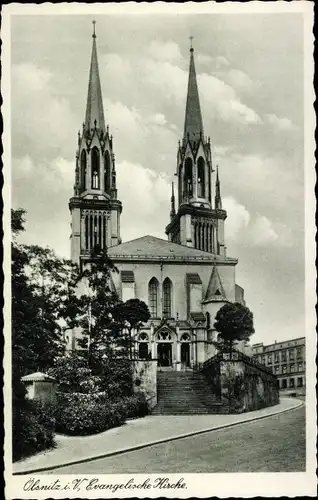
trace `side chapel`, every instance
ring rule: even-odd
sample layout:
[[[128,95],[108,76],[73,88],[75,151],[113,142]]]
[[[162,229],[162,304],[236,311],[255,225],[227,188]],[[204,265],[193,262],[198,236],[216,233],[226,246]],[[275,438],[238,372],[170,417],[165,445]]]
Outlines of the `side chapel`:
[[[227,256],[224,235],[224,226],[227,214],[222,205],[220,181],[217,167],[214,190],[212,183],[213,171],[210,140],[204,133],[194,59],[194,50],[191,45],[188,84],[183,138],[179,143],[177,158],[177,190],[176,197],[172,183],[170,219],[165,229],[167,240],[148,235],[123,243],[120,234],[120,219],[122,211],[122,204],[118,197],[113,137],[105,123],[97,54],[96,36],[94,28],[85,121],[78,135],[78,146],[76,160],[74,194],[68,203],[71,214],[71,260],[85,266],[89,260],[91,250],[97,246],[108,250],[108,254],[120,272],[113,274],[113,284],[122,301],[137,298],[147,303],[151,313],[151,319],[135,337],[136,348],[141,358],[158,359],[158,366],[178,370],[190,369],[195,365],[203,362],[215,354],[214,342],[218,334],[213,328],[216,312],[227,302],[237,301],[244,304],[244,291],[235,281],[235,270],[238,260]],[[76,348],[76,337],[81,334],[74,332],[68,338],[69,348]],[[237,347],[244,352],[249,349],[243,342]]]

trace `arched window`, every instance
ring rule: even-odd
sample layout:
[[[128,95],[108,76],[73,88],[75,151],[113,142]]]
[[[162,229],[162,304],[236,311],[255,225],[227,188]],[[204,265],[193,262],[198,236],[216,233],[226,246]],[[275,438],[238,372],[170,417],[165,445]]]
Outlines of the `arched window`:
[[[92,182],[92,189],[100,189],[100,156],[99,151],[95,146],[92,150],[91,155],[91,162]]]
[[[108,151],[106,151],[104,159],[104,190],[107,192],[111,191],[110,190],[110,180],[111,170],[110,157]]]
[[[157,279],[156,278],[152,278],[149,283],[148,288],[148,295],[149,309],[152,317],[158,317],[158,294],[159,284]]]
[[[84,149],[81,154],[80,170],[81,186],[81,187],[83,191],[86,190],[86,179],[87,165],[87,161],[86,152]]]
[[[138,347],[139,357],[141,359],[146,359],[149,357],[148,344],[149,339],[148,335],[144,332],[143,332],[139,335],[138,339],[139,343]]]
[[[163,283],[163,316],[166,317],[171,317],[172,315],[172,284],[170,279],[166,278]]]
[[[206,312],[206,323],[207,329],[208,331],[211,327],[211,316],[209,312]]]
[[[178,183],[179,205],[183,202],[183,180],[182,182],[183,176],[183,167],[181,163],[179,166],[179,181]]]
[[[190,342],[191,340],[191,338],[189,334],[188,333],[184,333],[181,337],[181,342]]]
[[[201,197],[205,197],[205,163],[204,159],[200,156],[197,163],[198,179],[198,196]]]
[[[184,193],[187,198],[192,197],[193,191],[193,165],[192,160],[191,158],[187,158],[185,162],[184,181]]]

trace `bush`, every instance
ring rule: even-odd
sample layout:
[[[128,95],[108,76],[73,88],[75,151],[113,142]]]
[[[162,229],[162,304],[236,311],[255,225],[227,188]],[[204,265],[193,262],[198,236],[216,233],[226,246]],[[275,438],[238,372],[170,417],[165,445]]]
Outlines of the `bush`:
[[[13,425],[12,429],[13,451],[13,461],[21,459],[36,453],[55,446],[54,436],[55,424],[55,420],[46,405],[36,400],[25,400],[18,405],[13,402]]]
[[[126,414],[108,400],[105,394],[88,394],[74,393],[72,394],[60,394],[56,403],[50,408],[56,419],[56,431],[62,433],[73,435],[88,435],[101,432],[113,427],[121,425],[125,422]]]
[[[93,370],[100,379],[100,390],[107,392],[108,398],[113,400],[118,398],[131,396],[133,392],[133,387],[132,368],[130,360],[124,358],[100,359]]]
[[[129,397],[123,398],[120,402],[125,410],[126,414],[126,418],[136,418],[143,417],[149,414],[149,410],[147,402],[145,397],[143,393],[138,393]]]
[[[82,393],[67,394],[59,393],[56,403],[50,405],[50,413],[55,416],[56,424],[56,431],[60,433],[71,435],[88,435],[98,433],[123,424],[127,418],[136,418],[145,416],[149,413],[148,406],[143,394],[138,394],[113,401],[109,400],[106,392],[95,394],[80,394]]]

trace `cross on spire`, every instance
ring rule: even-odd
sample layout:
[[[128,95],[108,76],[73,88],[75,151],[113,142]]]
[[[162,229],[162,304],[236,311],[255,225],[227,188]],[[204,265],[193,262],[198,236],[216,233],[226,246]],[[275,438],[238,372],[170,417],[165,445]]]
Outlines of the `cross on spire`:
[[[194,37],[192,36],[189,37],[190,43],[190,51],[191,51],[195,50],[193,48],[193,41]]]
[[[92,21],[93,27],[93,36],[92,34],[93,38],[96,38],[95,28],[96,22],[95,20]]]

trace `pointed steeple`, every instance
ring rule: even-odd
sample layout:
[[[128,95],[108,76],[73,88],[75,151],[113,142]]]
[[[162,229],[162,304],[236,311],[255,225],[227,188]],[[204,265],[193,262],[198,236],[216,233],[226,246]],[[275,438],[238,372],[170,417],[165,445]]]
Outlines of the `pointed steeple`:
[[[91,60],[88,90],[85,123],[85,130],[89,131],[95,127],[101,131],[105,132],[105,126],[103,105],[101,88],[98,63],[96,42],[95,25],[95,21],[92,22],[94,27],[92,36],[93,40]]]
[[[226,297],[222,283],[217,269],[215,265],[214,264],[211,274],[207,290],[204,301],[227,301]]]
[[[218,165],[217,168],[216,180],[215,191],[215,208],[218,209],[222,209],[222,202],[220,190],[220,185],[219,176]]]
[[[192,42],[191,40],[190,57],[188,88],[186,107],[184,130],[184,140],[185,142],[189,136],[189,140],[198,140],[200,136],[204,137],[202,117],[201,112],[198,89],[197,82],[194,59],[194,50],[192,46]]]

